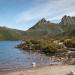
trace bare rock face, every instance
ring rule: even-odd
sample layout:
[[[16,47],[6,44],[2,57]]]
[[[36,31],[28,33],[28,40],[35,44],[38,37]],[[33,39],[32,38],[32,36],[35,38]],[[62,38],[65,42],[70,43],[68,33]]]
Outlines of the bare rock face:
[[[66,14],[62,19],[60,23],[60,24],[65,25],[75,25],[75,17],[66,16]]]
[[[48,21],[44,18],[43,18],[37,23],[45,24],[49,24],[51,22],[49,21]]]
[[[42,26],[46,25],[51,24],[49,20],[48,22],[45,18],[43,18],[40,20],[32,27],[29,29],[34,29],[38,27],[38,25],[44,25]]]

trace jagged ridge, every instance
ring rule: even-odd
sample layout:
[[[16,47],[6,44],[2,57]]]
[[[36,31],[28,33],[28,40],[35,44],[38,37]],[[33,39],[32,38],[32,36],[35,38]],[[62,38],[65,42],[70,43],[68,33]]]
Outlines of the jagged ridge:
[[[35,25],[25,32],[26,33],[26,36],[27,38],[35,38],[36,37],[36,38],[40,38],[40,37],[49,37],[50,38],[52,37],[52,38],[58,35],[58,38],[60,35],[63,35],[62,37],[64,37],[64,36],[69,36],[70,35],[71,36],[71,32],[75,33],[73,31],[75,28],[74,22],[72,20],[75,19],[74,17],[64,16],[59,24],[55,24],[50,22],[50,21],[48,21],[45,19],[44,18],[37,22]],[[73,19],[72,18],[73,18]],[[72,19],[72,20],[71,20]],[[70,21],[71,21],[71,22]],[[72,22],[73,22],[73,23]]]
[[[66,16],[66,14],[62,19],[60,23],[60,24],[65,25],[75,25],[75,17]]]

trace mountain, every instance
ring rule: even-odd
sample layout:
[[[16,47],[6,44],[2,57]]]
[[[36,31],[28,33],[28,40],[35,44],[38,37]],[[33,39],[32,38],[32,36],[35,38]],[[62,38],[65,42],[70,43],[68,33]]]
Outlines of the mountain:
[[[32,29],[37,29],[37,27],[41,28],[37,25],[44,25],[42,26],[50,24],[50,21],[48,21],[44,18],[41,19],[41,20],[37,22],[34,26],[29,29],[29,30]]]
[[[35,24],[35,25],[25,32],[26,37],[27,39],[30,38],[34,38],[32,39],[37,38],[35,39],[46,37],[52,37],[58,34],[62,33],[62,31],[61,27],[57,24],[51,23],[52,22],[45,20],[47,19],[42,18],[44,19],[42,19]]]
[[[68,37],[71,36],[72,32],[74,34],[75,26],[74,23],[75,25],[75,20],[74,22],[75,18],[74,17],[66,16],[65,16],[60,20],[62,21],[58,24],[52,23],[49,21],[48,21],[45,19],[44,18],[37,22],[35,25],[25,32],[25,36],[26,34],[25,38],[27,39],[31,38],[29,39],[33,38],[32,39],[47,38],[56,38],[57,35],[58,38],[64,38],[62,37],[68,36]],[[75,35],[72,35],[74,36],[75,36]],[[60,37],[60,36],[61,36],[61,37]]]
[[[60,23],[60,24],[65,25],[75,25],[75,17],[66,16],[66,14],[62,19]]]
[[[75,38],[75,25],[61,25],[61,29],[64,31],[62,33],[55,36],[56,39],[60,39],[71,38]]]
[[[23,38],[24,36],[24,32],[19,30],[9,28],[5,27],[0,27],[0,40],[19,40]]]
[[[44,18],[40,20],[32,27],[26,31],[16,30],[17,29],[12,29],[5,27],[0,27],[0,40],[16,40],[29,39],[33,39],[48,38],[59,38],[60,39],[66,37],[72,37],[70,36],[75,37],[75,17],[66,16],[66,15],[60,20],[62,21],[58,24],[52,23],[49,21],[48,21]]]

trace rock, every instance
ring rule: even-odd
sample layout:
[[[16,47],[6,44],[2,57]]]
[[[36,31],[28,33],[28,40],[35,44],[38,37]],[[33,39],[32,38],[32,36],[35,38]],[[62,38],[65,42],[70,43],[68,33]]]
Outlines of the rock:
[[[60,23],[60,24],[65,25],[75,25],[75,17],[72,17],[65,15],[62,19]]]
[[[32,64],[33,67],[36,67],[36,63],[34,61]]]
[[[68,74],[66,75],[75,75],[75,72],[72,71]]]

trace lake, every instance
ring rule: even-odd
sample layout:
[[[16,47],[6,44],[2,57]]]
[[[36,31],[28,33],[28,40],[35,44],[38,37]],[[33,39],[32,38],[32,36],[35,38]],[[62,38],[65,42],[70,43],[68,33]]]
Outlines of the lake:
[[[0,41],[0,71],[8,71],[20,69],[25,69],[33,67],[32,66],[32,62],[36,62],[37,66],[49,65],[49,64],[54,62],[48,59],[50,58],[42,54],[38,53],[34,52],[36,53],[28,52],[24,51],[14,47],[18,46],[17,45],[21,43],[20,41]]]

